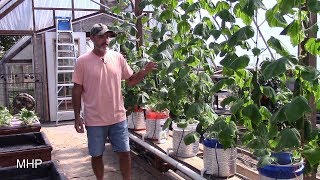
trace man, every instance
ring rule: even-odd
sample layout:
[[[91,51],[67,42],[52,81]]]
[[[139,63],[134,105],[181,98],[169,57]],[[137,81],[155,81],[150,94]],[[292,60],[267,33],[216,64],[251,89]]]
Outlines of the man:
[[[131,179],[131,162],[129,141],[126,117],[126,111],[124,107],[123,98],[121,92],[121,80],[125,80],[129,86],[133,86],[140,82],[146,75],[157,68],[156,62],[148,62],[143,69],[134,74],[124,58],[120,53],[107,49],[109,42],[109,38],[115,36],[114,32],[108,30],[106,25],[100,23],[94,25],[90,32],[90,38],[94,45],[94,49],[78,58],[72,80],[75,83],[72,91],[72,99],[75,116],[75,128],[78,133],[84,133],[84,124],[87,132],[89,154],[92,156],[91,161],[92,167],[97,180],[102,180],[104,175],[104,166],[102,157],[105,147],[105,141],[107,137],[110,141],[113,149],[117,154],[119,158],[120,170],[124,180]],[[84,110],[84,122],[80,119],[81,96],[83,100]]]

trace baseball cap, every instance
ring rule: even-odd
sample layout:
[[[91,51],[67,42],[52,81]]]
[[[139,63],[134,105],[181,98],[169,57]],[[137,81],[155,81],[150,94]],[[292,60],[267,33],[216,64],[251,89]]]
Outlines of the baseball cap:
[[[91,35],[102,35],[106,33],[110,33],[111,37],[115,37],[116,33],[110,30],[109,29],[105,24],[99,23],[98,24],[94,24],[91,29],[90,34]]]

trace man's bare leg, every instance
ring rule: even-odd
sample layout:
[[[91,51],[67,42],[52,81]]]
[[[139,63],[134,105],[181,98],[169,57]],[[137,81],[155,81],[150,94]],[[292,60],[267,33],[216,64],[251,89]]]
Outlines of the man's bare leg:
[[[97,180],[103,180],[104,172],[104,165],[102,155],[101,156],[93,157],[91,158],[91,162],[92,168],[96,177]]]
[[[123,179],[124,180],[131,180],[131,157],[130,152],[119,152],[117,153],[119,158],[120,169]]]

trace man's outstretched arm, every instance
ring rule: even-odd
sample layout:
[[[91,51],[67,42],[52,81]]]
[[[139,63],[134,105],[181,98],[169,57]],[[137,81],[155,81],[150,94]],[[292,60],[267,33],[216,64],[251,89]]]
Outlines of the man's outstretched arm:
[[[134,74],[128,79],[127,78],[127,82],[128,86],[132,87],[136,85],[137,84],[142,81],[145,76],[154,70],[157,70],[157,64],[154,62],[148,62],[139,72]]]

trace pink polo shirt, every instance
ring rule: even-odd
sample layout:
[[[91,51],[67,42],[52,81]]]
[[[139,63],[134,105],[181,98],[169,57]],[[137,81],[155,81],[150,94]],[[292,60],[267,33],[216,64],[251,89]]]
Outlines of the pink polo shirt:
[[[114,124],[122,121],[126,119],[126,111],[124,107],[123,97],[121,91],[121,80],[127,79],[133,75],[133,71],[127,63],[123,56],[119,53],[108,49],[106,55],[104,56],[105,64],[97,55],[92,52],[88,52],[85,54],[80,56],[76,62],[75,69],[73,74],[72,81],[83,86],[83,90],[82,95],[84,107],[84,120],[86,126],[102,126]]]

